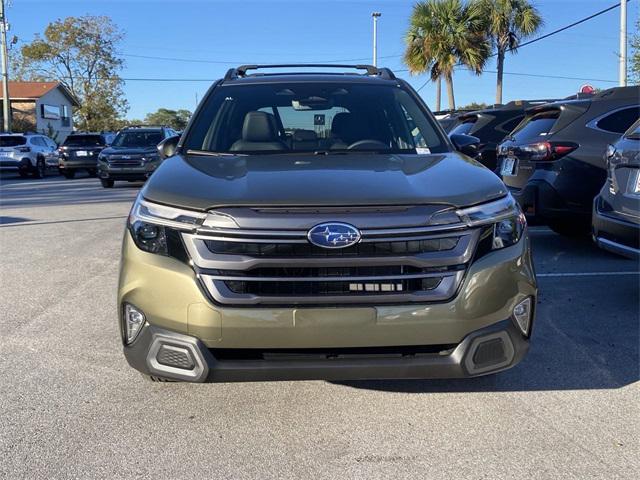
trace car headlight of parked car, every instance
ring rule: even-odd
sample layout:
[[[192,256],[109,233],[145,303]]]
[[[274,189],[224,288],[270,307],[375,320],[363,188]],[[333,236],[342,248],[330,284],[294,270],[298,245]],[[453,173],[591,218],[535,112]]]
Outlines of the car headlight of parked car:
[[[142,161],[145,162],[150,162],[159,160],[160,158],[159,154],[155,153],[153,154],[147,154],[142,157]]]
[[[521,239],[526,226],[526,219],[519,206],[509,193],[508,195],[500,199],[471,207],[454,210],[446,210],[437,214],[432,218],[432,222],[440,223],[453,223],[452,216],[458,222],[462,222],[468,227],[484,227],[482,232],[481,241],[490,250],[496,250],[514,245]],[[483,248],[480,254],[486,253],[487,248]],[[447,222],[443,221],[447,217]]]
[[[157,204],[144,200],[139,195],[133,206],[128,219],[128,228],[135,243],[142,251],[163,255],[170,255],[171,240],[176,238],[179,231],[191,231],[201,225],[206,217],[207,213],[191,211]]]
[[[491,231],[492,235],[492,245],[491,249],[495,250],[511,246],[517,243],[521,238],[526,226],[526,219],[518,204],[510,194],[501,199],[472,207],[458,210],[456,212],[460,219],[469,227],[481,226],[485,225],[491,227],[484,231]]]

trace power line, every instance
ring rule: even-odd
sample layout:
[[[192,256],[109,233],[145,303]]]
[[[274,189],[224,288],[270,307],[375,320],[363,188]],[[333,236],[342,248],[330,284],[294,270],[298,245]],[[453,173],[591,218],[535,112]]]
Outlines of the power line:
[[[199,59],[192,59],[176,57],[168,57],[120,53],[121,56],[136,58],[158,60],[194,63],[222,64],[225,65],[238,65],[252,63],[250,64],[262,62],[248,62],[247,60],[241,61],[230,61]],[[303,63],[334,63],[356,61],[370,60],[370,57],[359,57],[361,58],[338,59],[315,61],[306,61]],[[377,58],[397,58],[403,55],[389,55],[387,56],[380,56]]]

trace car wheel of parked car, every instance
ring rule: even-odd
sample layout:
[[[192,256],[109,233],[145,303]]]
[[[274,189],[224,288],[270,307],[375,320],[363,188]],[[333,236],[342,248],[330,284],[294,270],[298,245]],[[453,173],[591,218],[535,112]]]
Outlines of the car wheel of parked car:
[[[562,220],[549,220],[547,223],[550,229],[559,234],[565,236],[574,237],[587,236],[590,232],[590,225],[585,222]]]
[[[73,179],[75,176],[75,171],[73,170],[66,170],[63,172],[63,176],[68,179]]]
[[[30,175],[29,174],[27,171],[23,170],[19,170],[18,173],[21,178],[26,178]]]
[[[104,188],[112,188],[114,185],[114,180],[112,179],[100,179],[101,183]]]
[[[38,158],[37,161],[36,166],[33,173],[34,178],[44,178],[46,174],[46,167],[45,162],[43,158]]]

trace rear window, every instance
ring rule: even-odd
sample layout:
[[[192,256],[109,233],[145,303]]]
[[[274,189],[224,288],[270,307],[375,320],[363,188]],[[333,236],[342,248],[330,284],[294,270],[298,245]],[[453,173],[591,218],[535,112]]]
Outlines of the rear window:
[[[614,133],[623,134],[640,116],[640,106],[633,106],[635,107],[626,108],[616,111],[600,119],[596,124],[597,128]]]
[[[513,137],[517,141],[527,140],[547,136],[552,129],[559,117],[559,110],[547,110],[533,115],[527,118],[523,124],[513,133]]]
[[[194,122],[184,145],[191,150],[230,153],[238,152],[256,154],[359,150],[375,152],[414,153],[440,152],[447,151],[448,147],[435,125],[409,93],[394,85],[369,85],[350,83],[301,82],[224,86],[216,89]]]
[[[463,120],[463,123],[459,124],[451,130],[450,134],[469,134],[477,120],[477,117],[471,117]]]
[[[104,145],[104,141],[100,135],[69,135],[65,140],[63,146],[99,146]]]
[[[514,118],[506,122],[502,125],[500,127],[501,130],[506,133],[510,133],[512,131],[517,127],[524,117],[524,116],[521,115]]]
[[[22,145],[26,144],[26,138],[22,136],[0,136],[0,147],[10,147]]]

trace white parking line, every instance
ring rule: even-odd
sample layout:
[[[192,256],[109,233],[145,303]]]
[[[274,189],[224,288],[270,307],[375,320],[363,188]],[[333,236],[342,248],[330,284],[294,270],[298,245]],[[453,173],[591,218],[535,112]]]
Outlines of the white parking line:
[[[640,272],[567,272],[563,273],[545,273],[537,274],[536,277],[576,277],[599,276],[619,276],[636,275],[640,275]]]

